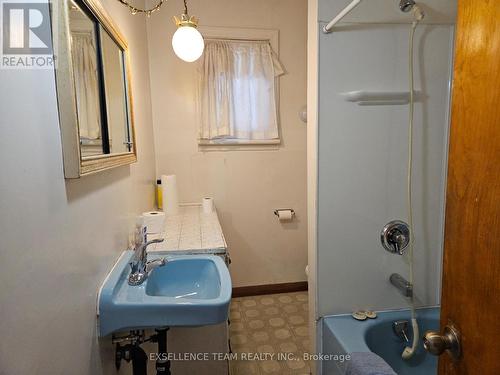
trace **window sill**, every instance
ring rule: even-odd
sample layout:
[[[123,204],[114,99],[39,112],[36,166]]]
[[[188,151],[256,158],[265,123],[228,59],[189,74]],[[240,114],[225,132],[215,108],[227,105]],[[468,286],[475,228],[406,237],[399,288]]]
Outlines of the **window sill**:
[[[257,140],[230,139],[232,140],[199,140],[198,143],[201,146],[233,146],[233,145],[237,146],[242,145],[276,145],[281,143],[280,139]]]
[[[205,151],[226,151],[249,150],[273,150],[278,149],[281,143],[281,139],[261,140],[251,140],[233,139],[231,140],[198,140],[198,144],[200,148]]]

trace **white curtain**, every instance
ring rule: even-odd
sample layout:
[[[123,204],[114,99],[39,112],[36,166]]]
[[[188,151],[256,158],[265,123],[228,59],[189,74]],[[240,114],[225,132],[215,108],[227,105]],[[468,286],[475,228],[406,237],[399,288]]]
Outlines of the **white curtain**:
[[[275,78],[284,73],[283,68],[268,42],[213,40],[207,40],[205,46],[204,54],[200,67],[199,106],[200,118],[200,130],[199,139],[204,140],[224,139],[267,140],[279,139],[277,112]]]
[[[72,32],[72,48],[73,68],[77,105],[77,110],[79,129],[81,138],[92,139],[99,139],[101,136],[100,113],[99,92],[97,76],[97,65],[96,61],[97,57],[93,34],[84,32]]]

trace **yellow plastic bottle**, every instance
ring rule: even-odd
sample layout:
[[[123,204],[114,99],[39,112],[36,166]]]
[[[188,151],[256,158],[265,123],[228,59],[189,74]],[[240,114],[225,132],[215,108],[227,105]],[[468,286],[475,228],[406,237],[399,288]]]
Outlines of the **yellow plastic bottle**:
[[[162,210],[162,205],[163,207],[162,200],[162,190],[161,179],[157,179],[156,184],[156,201],[158,209],[158,210]]]

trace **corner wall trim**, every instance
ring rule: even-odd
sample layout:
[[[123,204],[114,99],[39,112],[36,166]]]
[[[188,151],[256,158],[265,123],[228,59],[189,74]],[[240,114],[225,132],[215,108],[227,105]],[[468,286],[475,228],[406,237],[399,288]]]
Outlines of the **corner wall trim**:
[[[232,289],[232,298],[239,297],[252,296],[270,294],[285,293],[303,291],[308,291],[308,285],[307,281],[301,281],[299,282],[295,282],[275,284],[256,285],[252,286],[236,287]]]

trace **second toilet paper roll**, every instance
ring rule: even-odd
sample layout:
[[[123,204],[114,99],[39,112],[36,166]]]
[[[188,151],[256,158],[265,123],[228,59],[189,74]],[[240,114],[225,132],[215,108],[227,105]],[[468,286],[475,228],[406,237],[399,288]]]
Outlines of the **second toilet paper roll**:
[[[214,203],[213,198],[205,197],[207,198],[203,198],[202,203],[203,212],[206,213],[210,213],[214,212]]]
[[[146,226],[148,234],[155,234],[164,232],[165,218],[165,213],[157,211],[151,211],[149,212],[144,212],[142,215],[142,222],[144,226]]]
[[[174,215],[178,214],[179,210],[178,195],[176,177],[175,175],[161,175],[162,195],[162,201],[163,211],[167,215]]]

